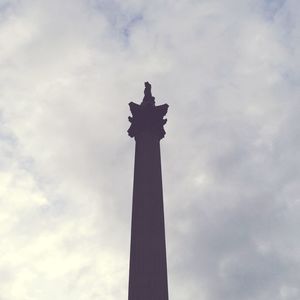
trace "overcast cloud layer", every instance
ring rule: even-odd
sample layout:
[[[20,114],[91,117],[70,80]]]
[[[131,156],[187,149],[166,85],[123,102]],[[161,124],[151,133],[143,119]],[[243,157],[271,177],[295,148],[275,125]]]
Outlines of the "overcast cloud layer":
[[[154,0],[150,1],[134,0],[119,1],[99,0],[20,0],[0,2],[0,300],[127,300],[131,205],[134,150],[134,140],[127,136],[129,108],[128,101],[142,101],[144,81],[150,81],[158,104],[168,103],[170,107],[166,128],[167,134],[161,144],[162,152],[170,300],[296,300],[300,299],[300,195],[300,127],[299,123],[300,39],[300,2],[296,0]]]

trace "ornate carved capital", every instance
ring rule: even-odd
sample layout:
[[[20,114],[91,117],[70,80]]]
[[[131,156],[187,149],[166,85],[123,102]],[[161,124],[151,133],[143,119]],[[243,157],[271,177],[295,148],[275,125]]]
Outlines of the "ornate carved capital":
[[[133,102],[130,102],[129,105],[132,116],[128,118],[131,123],[131,125],[128,131],[129,136],[137,138],[139,135],[147,132],[154,135],[159,139],[163,138],[165,134],[164,125],[168,121],[164,117],[168,110],[168,104],[161,105],[159,106],[155,106],[154,98],[151,93],[151,86],[147,81],[145,84],[145,95],[142,104],[137,104]]]

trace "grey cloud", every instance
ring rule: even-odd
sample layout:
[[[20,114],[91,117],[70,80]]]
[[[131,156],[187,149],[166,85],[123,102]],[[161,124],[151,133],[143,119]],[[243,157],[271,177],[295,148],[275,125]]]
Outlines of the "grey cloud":
[[[25,207],[21,197],[15,197],[15,208],[4,207],[12,223],[2,233],[7,242],[5,250],[10,253],[0,260],[2,270],[21,271],[19,277],[5,273],[5,283],[0,287],[2,294],[14,286],[16,293],[7,294],[8,300],[20,300],[20,292],[34,299],[115,299],[126,298],[134,144],[127,136],[129,110],[127,102],[142,100],[144,80],[151,81],[157,103],[170,103],[166,137],[162,142],[162,149],[169,274],[170,299],[221,299],[297,299],[299,292],[297,285],[300,277],[297,230],[299,223],[299,161],[297,80],[299,76],[297,54],[299,50],[298,34],[297,2],[287,0],[284,4],[233,0],[225,3],[220,1],[188,1],[175,3],[168,1],[116,1],[112,3],[97,1],[46,1],[37,5],[30,1],[16,6],[0,29],[8,37],[5,51],[0,54],[4,72],[0,76],[2,118],[8,133],[1,134],[1,151],[7,153],[1,161],[1,172],[7,172],[16,179],[10,187],[13,191],[23,181],[28,183],[21,188],[30,205]],[[266,15],[266,9],[273,12],[272,23]],[[6,169],[14,161],[15,169]]]

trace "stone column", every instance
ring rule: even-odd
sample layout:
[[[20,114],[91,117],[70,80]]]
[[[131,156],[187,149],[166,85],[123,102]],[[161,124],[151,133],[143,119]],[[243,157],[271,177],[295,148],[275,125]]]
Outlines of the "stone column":
[[[168,109],[168,105],[155,106],[154,98],[151,93],[151,86],[147,81],[145,84],[145,96],[142,103],[139,105],[132,102],[129,104],[132,115],[129,119],[131,126],[128,131],[129,136],[134,137],[136,142],[135,153],[132,217],[129,280],[129,300],[168,300],[167,270],[165,236],[162,182],[160,148],[160,140],[164,137],[165,133],[163,126],[167,120],[162,118],[166,115]]]

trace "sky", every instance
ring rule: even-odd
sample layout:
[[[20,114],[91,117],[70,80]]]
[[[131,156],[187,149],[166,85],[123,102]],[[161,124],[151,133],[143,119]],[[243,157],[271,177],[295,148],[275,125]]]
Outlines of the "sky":
[[[168,266],[169,298],[173,300],[271,300],[300,300],[300,155],[299,94],[300,72],[300,4],[298,0],[70,0],[0,0],[0,287],[0,300],[104,300],[127,299],[134,153],[134,140],[127,136],[129,110],[128,102],[142,102],[145,81],[150,81],[157,104],[169,103],[165,137],[161,142]]]

